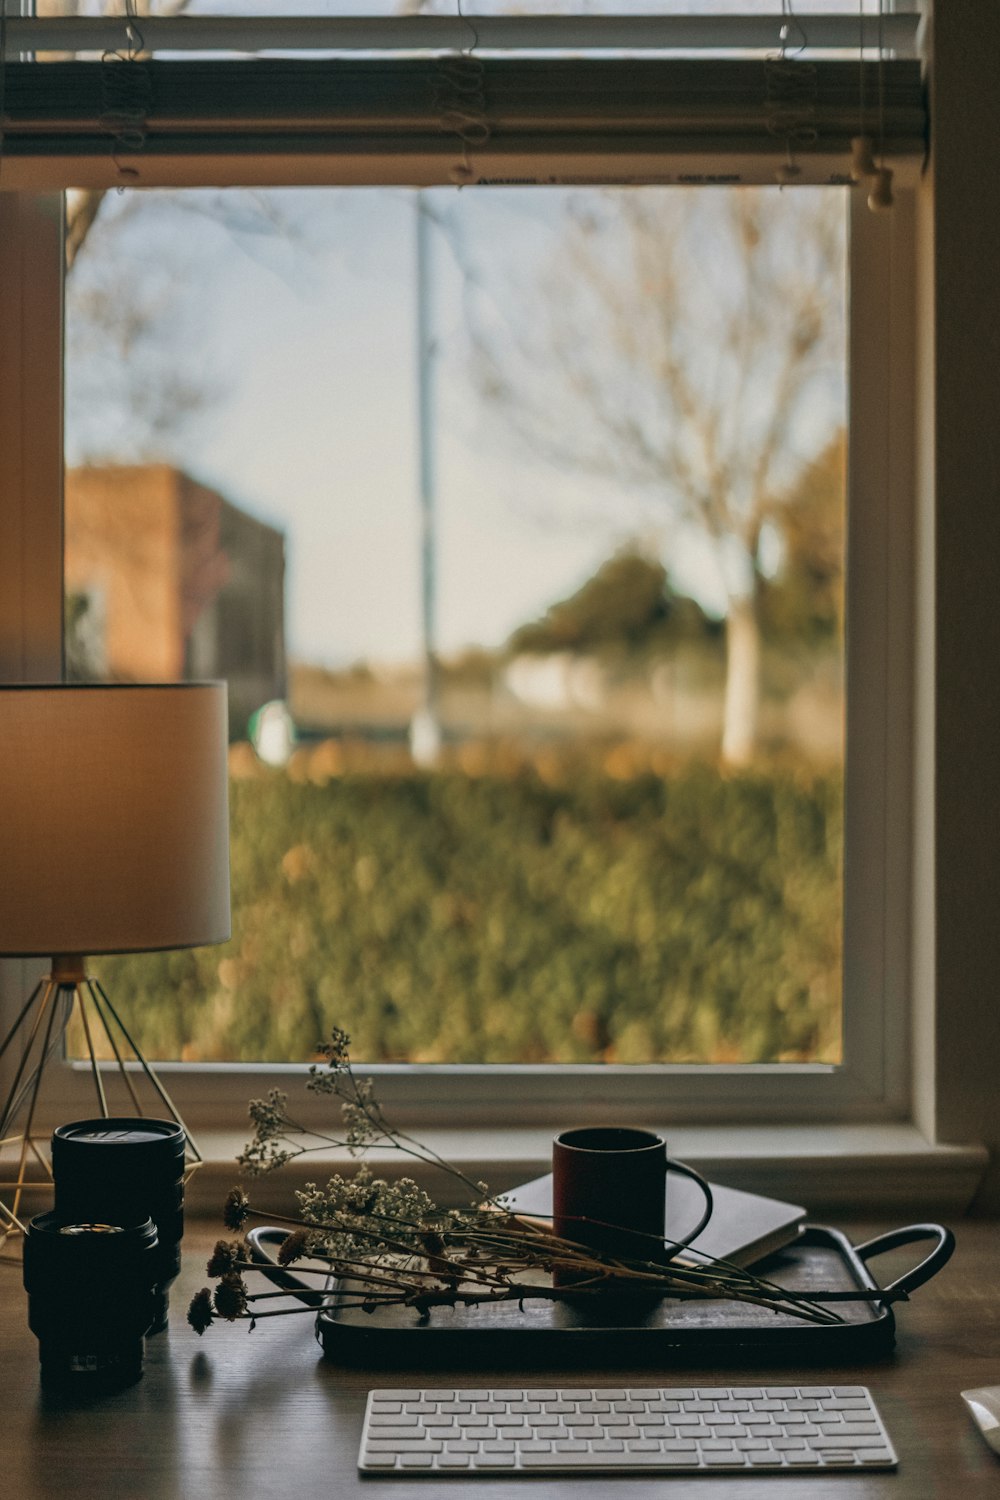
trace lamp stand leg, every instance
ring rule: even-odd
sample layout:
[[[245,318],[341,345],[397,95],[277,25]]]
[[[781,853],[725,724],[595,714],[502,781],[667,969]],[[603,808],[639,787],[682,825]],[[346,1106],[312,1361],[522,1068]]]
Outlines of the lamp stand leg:
[[[185,1131],[189,1173],[204,1159],[159,1078],[119,1016],[100,982],[79,969],[73,970],[55,960],[52,973],[38,982],[6,1037],[0,1043],[0,1058],[19,1037],[23,1050],[0,1114],[0,1163],[6,1151],[16,1152],[16,1168],[8,1181],[0,1170],[0,1248],[27,1231],[21,1205],[26,1191],[51,1188],[51,1168],[44,1148],[49,1138],[32,1134],[46,1065],[60,1046],[74,1009],[78,1012],[100,1118],[112,1117],[106,1084],[117,1076],[135,1116],[151,1115],[152,1111],[143,1108],[137,1084],[140,1074],[152,1090],[159,1107],[156,1118],[169,1117]],[[94,1041],[100,1033],[106,1040],[115,1060],[101,1062]]]

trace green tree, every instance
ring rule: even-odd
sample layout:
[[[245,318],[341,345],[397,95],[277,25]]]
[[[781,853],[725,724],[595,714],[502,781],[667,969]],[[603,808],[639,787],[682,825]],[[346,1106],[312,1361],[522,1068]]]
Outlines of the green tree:
[[[588,652],[615,651],[640,652],[682,639],[698,639],[712,633],[713,626],[696,602],[672,591],[664,564],[633,543],[618,550],[572,595],[551,605],[542,618],[519,627],[510,637],[509,648],[512,652],[544,653],[562,651]]]
[[[783,556],[775,577],[762,582],[760,608],[762,630],[766,638],[787,647],[796,645],[814,648],[837,639],[842,634],[844,611],[844,551],[846,435],[842,430],[807,468],[791,491],[771,508],[781,539]]]

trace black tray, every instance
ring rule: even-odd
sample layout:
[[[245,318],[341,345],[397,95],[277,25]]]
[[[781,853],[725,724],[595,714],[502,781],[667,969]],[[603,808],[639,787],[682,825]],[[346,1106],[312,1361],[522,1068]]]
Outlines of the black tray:
[[[754,1266],[754,1273],[805,1296],[818,1291],[879,1293],[873,1298],[834,1302],[842,1323],[817,1325],[767,1308],[729,1301],[608,1299],[600,1305],[534,1302],[435,1309],[426,1323],[411,1309],[387,1306],[369,1314],[358,1308],[338,1306],[336,1284],[324,1293],[274,1264],[275,1252],[287,1231],[261,1228],[249,1234],[255,1260],[272,1280],[319,1308],[315,1332],[326,1356],[339,1363],[383,1368],[493,1367],[539,1365],[582,1367],[756,1363],[854,1363],[886,1355],[895,1343],[893,1305],[934,1275],[953,1253],[954,1236],[937,1223],[902,1227],[856,1247],[838,1229],[806,1224],[796,1242]],[[935,1246],[921,1262],[889,1286],[880,1289],[867,1264],[884,1251],[930,1239]]]

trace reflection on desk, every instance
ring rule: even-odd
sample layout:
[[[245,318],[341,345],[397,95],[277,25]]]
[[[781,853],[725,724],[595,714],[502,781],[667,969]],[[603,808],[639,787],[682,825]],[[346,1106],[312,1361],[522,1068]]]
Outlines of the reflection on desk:
[[[2,1494],[16,1500],[236,1500],[284,1500],[440,1493],[494,1500],[576,1500],[589,1487],[597,1500],[662,1500],[669,1477],[451,1480],[446,1484],[361,1478],[356,1463],[368,1388],[400,1385],[394,1370],[341,1370],[323,1359],[314,1340],[312,1313],[261,1322],[251,1334],[245,1325],[216,1324],[199,1340],[182,1314],[192,1293],[206,1282],[204,1263],[221,1231],[217,1224],[194,1224],[187,1229],[182,1273],[173,1291],[171,1329],[147,1342],[146,1373],[138,1385],[85,1409],[66,1409],[39,1397],[36,1342],[28,1330],[19,1265],[0,1263],[0,1385],[4,1400]],[[833,1497],[837,1500],[997,1500],[1000,1459],[983,1444],[958,1392],[1000,1382],[1000,1224],[971,1220],[955,1225],[959,1245],[951,1264],[898,1311],[896,1352],[882,1361],[837,1368],[836,1381],[870,1386],[900,1458],[898,1473],[780,1478],[780,1500]],[[698,1477],[697,1500],[774,1499],[775,1479],[748,1475]],[[609,1383],[608,1371],[525,1370],[532,1384]],[[741,1368],[740,1384],[816,1381],[816,1370]],[[687,1366],[683,1381],[706,1386],[726,1383],[725,1369]],[[614,1385],[649,1384],[650,1371],[615,1369]],[[868,1238],[889,1224],[844,1225],[854,1240]],[[495,1378],[484,1368],[476,1383],[510,1385],[510,1371]],[[886,1281],[902,1268],[890,1263],[879,1271]],[[435,1371],[434,1384],[447,1384],[446,1372]],[[453,1378],[468,1385],[468,1370]]]

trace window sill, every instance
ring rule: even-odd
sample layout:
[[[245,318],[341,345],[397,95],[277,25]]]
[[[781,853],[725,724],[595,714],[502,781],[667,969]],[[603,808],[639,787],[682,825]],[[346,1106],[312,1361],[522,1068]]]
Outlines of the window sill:
[[[730,1126],[674,1126],[667,1135],[670,1153],[701,1170],[710,1180],[803,1204],[812,1218],[832,1212],[876,1211],[920,1218],[966,1212],[989,1162],[984,1145],[948,1146],[930,1144],[917,1129],[907,1124],[835,1125],[750,1126],[736,1131]],[[496,1193],[549,1171],[551,1132],[531,1128],[502,1130],[424,1130],[419,1139],[474,1180],[486,1180]],[[217,1218],[227,1191],[240,1179],[234,1159],[245,1143],[245,1135],[212,1131],[197,1137],[206,1164],[193,1176],[186,1193],[189,1214]],[[306,1155],[271,1178],[249,1183],[253,1203],[276,1213],[294,1208],[293,1191],[308,1181],[319,1181],[353,1163],[345,1150]],[[445,1200],[441,1176],[388,1150],[372,1151],[368,1159],[382,1171],[396,1166]]]

